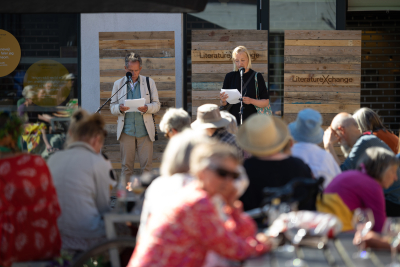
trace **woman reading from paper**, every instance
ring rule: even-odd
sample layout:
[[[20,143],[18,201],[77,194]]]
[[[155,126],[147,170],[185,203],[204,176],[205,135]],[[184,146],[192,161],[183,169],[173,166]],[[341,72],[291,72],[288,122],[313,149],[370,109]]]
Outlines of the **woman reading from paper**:
[[[237,46],[232,53],[232,58],[234,70],[226,75],[223,84],[223,89],[237,89],[240,93],[241,89],[241,81],[239,69],[244,67],[243,82],[243,90],[242,94],[243,98],[243,122],[251,115],[255,113],[265,113],[272,114],[269,102],[269,94],[262,74],[251,69],[251,57],[246,47],[242,46]],[[232,104],[227,102],[228,94],[222,92],[220,95],[220,105],[222,110],[227,110],[236,117],[238,124],[240,124],[241,120],[240,111],[241,107],[241,103]]]

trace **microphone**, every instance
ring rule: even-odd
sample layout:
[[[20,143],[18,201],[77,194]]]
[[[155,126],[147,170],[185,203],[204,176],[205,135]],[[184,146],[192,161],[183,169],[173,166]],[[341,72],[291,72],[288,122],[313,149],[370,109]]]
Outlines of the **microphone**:
[[[132,73],[131,72],[127,72],[126,74],[127,80],[127,82],[132,82]]]
[[[239,67],[240,76],[242,77],[245,71],[245,68],[241,67],[240,69]]]

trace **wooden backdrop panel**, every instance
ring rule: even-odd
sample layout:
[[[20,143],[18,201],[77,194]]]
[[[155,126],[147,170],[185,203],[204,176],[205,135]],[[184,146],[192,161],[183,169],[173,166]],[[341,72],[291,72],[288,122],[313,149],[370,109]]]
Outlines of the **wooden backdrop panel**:
[[[336,114],[340,112],[345,112],[352,113],[360,108],[361,70],[361,31],[316,31],[288,30],[285,34],[284,67],[284,120],[288,123],[293,122],[296,118],[298,112],[306,108],[311,108],[320,112],[323,118],[323,129],[327,128]],[[341,150],[337,149],[341,159],[343,160],[343,156]]]
[[[153,31],[149,32],[99,32],[100,74],[100,102],[102,103],[110,97],[114,82],[120,78],[125,76],[124,63],[125,56],[131,52],[138,53],[142,58],[142,67],[141,75],[152,77],[156,84],[161,104],[161,109],[155,116],[155,120],[157,125],[159,140],[154,143],[153,164],[153,168],[159,168],[164,150],[167,142],[164,136],[160,131],[158,125],[165,111],[170,107],[175,107],[175,43],[173,31]],[[109,134],[106,140],[103,150],[109,157],[114,167],[118,172],[121,168],[121,159],[119,145],[116,136],[116,132],[117,116],[112,115],[107,104],[101,112],[107,123],[107,129]],[[136,157],[135,164],[135,173],[137,174],[140,167],[138,161],[138,157]]]
[[[197,108],[203,104],[212,103],[219,105],[219,94],[226,74],[233,71],[232,52],[234,48],[241,45],[246,47],[249,51],[252,61],[252,67],[255,71],[263,73],[263,76],[267,83],[268,75],[268,31],[262,30],[192,30],[192,119],[196,120]]]

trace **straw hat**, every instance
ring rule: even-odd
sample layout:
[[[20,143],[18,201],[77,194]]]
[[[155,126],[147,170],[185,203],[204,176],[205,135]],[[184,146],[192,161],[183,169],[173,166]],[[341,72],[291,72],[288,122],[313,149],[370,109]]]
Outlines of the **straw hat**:
[[[317,111],[309,108],[301,111],[298,114],[296,121],[289,124],[288,127],[294,140],[298,142],[305,142],[309,143],[320,144],[323,140],[324,131],[321,127],[322,123],[322,115]]]
[[[226,119],[221,117],[220,111],[218,106],[214,104],[207,104],[200,106],[197,110],[197,120],[192,123],[191,125],[192,129],[197,130],[205,129],[210,128],[221,128],[227,126],[230,122],[230,121]]]
[[[285,123],[279,118],[272,116],[268,116],[260,114],[254,114],[248,118],[245,122],[239,129],[237,137],[237,142],[241,148],[255,156],[269,156],[281,151],[287,143],[290,137],[288,129]]]

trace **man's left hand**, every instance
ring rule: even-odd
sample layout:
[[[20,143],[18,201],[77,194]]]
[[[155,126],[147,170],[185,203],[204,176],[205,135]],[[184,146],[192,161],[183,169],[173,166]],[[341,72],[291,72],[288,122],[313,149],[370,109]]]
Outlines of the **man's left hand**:
[[[136,108],[141,112],[146,113],[148,109],[147,105],[145,105],[141,107]]]

